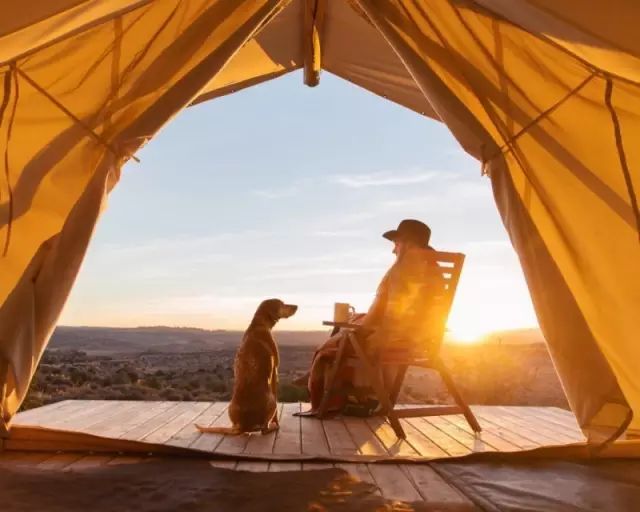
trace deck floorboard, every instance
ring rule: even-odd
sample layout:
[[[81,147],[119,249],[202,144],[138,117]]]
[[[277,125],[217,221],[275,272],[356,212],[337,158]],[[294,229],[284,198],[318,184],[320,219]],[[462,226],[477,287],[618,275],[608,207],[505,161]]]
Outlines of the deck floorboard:
[[[217,426],[230,426],[227,402],[150,402],[77,400],[60,402],[18,414],[14,424],[83,432],[105,437],[153,442],[223,454],[255,455],[261,457],[275,456],[272,460],[225,460],[211,461],[211,466],[237,470],[265,472],[286,471],[309,471],[336,467],[377,486],[383,497],[410,501],[419,500],[437,504],[471,505],[466,497],[448,484],[428,465],[395,463],[387,464],[370,463],[362,457],[400,458],[405,457],[429,459],[450,456],[458,456],[479,451],[512,451],[578,442],[585,440],[572,414],[559,408],[495,406],[473,406],[474,410],[483,428],[481,435],[475,435],[461,415],[402,419],[408,439],[398,440],[389,424],[381,418],[336,417],[322,420],[292,416],[295,412],[307,409],[307,404],[283,404],[279,405],[280,429],[267,435],[256,434],[244,435],[202,434],[195,429],[194,423]],[[102,455],[70,453],[5,451],[0,453],[0,464],[32,465],[42,469],[66,471],[80,471],[104,465],[141,463],[145,458],[131,455]],[[336,457],[335,461],[304,461],[307,455]],[[288,460],[274,460],[284,456]]]

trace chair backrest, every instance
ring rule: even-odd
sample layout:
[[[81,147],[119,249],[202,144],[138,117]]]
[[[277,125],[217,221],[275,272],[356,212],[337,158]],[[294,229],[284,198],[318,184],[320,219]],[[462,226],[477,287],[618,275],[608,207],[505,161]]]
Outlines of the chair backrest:
[[[442,286],[437,288],[433,286],[425,287],[425,293],[430,293],[429,304],[429,311],[425,311],[425,315],[436,316],[430,329],[429,336],[431,344],[430,351],[439,352],[444,336],[448,319],[456,292],[465,257],[462,253],[445,252],[436,250],[427,252],[426,258],[430,271],[424,276],[431,281],[437,276],[442,277]]]

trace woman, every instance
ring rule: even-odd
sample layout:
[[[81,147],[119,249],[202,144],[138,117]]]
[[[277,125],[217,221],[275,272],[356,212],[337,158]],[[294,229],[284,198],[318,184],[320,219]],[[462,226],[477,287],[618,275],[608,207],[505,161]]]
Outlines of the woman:
[[[395,262],[385,275],[378,287],[374,301],[366,314],[353,316],[352,321],[364,327],[363,332],[372,332],[372,334],[363,338],[366,349],[372,355],[383,346],[386,348],[393,347],[394,341],[405,341],[415,339],[426,329],[430,329],[434,319],[432,315],[427,314],[428,309],[427,298],[433,294],[424,288],[426,286],[441,290],[444,285],[441,274],[433,271],[433,267],[425,269],[426,253],[433,250],[429,245],[431,230],[427,225],[417,220],[405,219],[399,225],[397,229],[384,233],[383,237],[394,243]],[[325,389],[328,371],[336,356],[339,342],[345,336],[345,332],[336,332],[315,353],[309,374],[295,383],[308,386],[311,403],[311,413],[315,412],[320,405]],[[353,368],[340,368],[336,377],[342,386],[359,379]],[[336,396],[331,399],[328,410],[341,410],[345,404],[346,397]],[[386,372],[385,381],[391,377],[390,372]],[[425,278],[425,270],[430,274]]]

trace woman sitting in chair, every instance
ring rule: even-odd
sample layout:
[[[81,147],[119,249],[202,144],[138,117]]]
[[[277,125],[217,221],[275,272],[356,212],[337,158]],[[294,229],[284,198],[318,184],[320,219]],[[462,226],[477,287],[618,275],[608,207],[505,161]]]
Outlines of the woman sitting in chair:
[[[392,348],[395,342],[405,342],[420,338],[420,333],[429,328],[435,317],[429,314],[428,298],[444,288],[444,282],[440,272],[434,271],[433,264],[426,263],[428,251],[434,250],[429,246],[431,231],[426,224],[416,220],[406,219],[401,222],[397,229],[384,233],[383,237],[393,242],[396,260],[383,278],[378,288],[374,301],[366,314],[354,315],[350,321],[363,327],[356,334],[363,338],[366,351],[371,355],[375,354],[381,347]],[[318,409],[323,397],[328,371],[336,356],[339,341],[345,336],[345,332],[339,331],[330,337],[316,352],[313,359],[310,373],[295,383],[308,386],[312,408],[311,413]],[[338,384],[345,385],[358,379],[353,368],[340,368],[336,377]],[[346,398],[342,396],[336,396],[331,399],[329,410],[340,410],[345,406]],[[389,379],[390,375],[385,375],[385,380]],[[433,293],[428,289],[433,287]]]

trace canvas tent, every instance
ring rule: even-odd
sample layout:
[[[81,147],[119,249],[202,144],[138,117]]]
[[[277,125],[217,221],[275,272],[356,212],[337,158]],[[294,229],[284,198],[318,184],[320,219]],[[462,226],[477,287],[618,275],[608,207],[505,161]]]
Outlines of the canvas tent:
[[[640,190],[640,41],[637,35],[640,4],[634,0],[594,2],[539,0],[113,0],[28,0],[4,5],[0,27],[0,425],[6,429],[20,405],[75,278],[98,217],[124,163],[181,109],[302,68],[307,85],[317,85],[321,71],[333,73],[389,100],[445,123],[465,150],[478,159],[491,180],[497,206],[523,267],[538,318],[573,411],[592,441],[603,440],[640,425],[640,344],[637,321],[640,304],[640,216],[637,195]],[[211,119],[211,138],[220,128]]]

